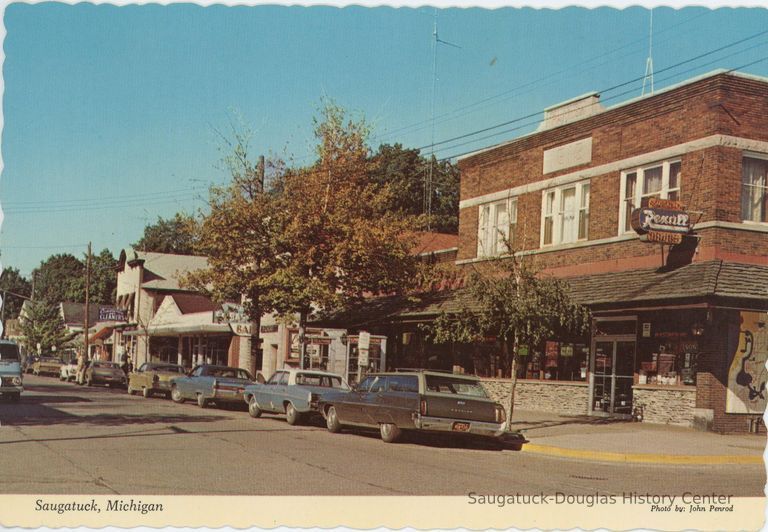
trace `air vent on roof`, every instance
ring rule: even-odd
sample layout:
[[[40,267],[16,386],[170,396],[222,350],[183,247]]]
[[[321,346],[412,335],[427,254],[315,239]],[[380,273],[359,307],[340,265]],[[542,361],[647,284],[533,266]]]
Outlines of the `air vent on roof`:
[[[604,110],[603,106],[599,102],[600,95],[596,92],[592,92],[549,107],[544,110],[544,121],[539,125],[538,131],[549,129],[589,117]]]

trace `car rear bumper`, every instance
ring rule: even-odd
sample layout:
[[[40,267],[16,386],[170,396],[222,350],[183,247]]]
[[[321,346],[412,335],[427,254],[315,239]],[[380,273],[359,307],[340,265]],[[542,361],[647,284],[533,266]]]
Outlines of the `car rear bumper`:
[[[227,390],[216,390],[211,398],[215,402],[224,402],[239,403],[244,401],[244,392],[231,391]]]
[[[125,384],[126,380],[125,377],[110,376],[100,375],[96,375],[94,374],[91,379],[93,383],[116,384]]]
[[[0,394],[12,394],[19,393],[23,392],[23,386],[4,385],[0,385]]]
[[[470,421],[457,419],[422,416],[417,413],[414,417],[414,423],[417,429],[426,431],[443,432],[450,432],[456,434],[467,434],[497,438],[502,436],[505,432],[505,423],[497,423],[474,421]],[[469,429],[462,431],[455,430],[456,423],[465,423],[469,425]]]

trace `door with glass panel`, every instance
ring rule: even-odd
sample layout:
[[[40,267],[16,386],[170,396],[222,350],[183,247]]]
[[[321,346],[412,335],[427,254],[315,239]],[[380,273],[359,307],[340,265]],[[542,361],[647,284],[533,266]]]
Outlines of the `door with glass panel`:
[[[591,382],[592,397],[589,411],[596,414],[632,415],[632,388],[634,381],[635,351],[635,341],[622,339],[600,339],[593,343]]]

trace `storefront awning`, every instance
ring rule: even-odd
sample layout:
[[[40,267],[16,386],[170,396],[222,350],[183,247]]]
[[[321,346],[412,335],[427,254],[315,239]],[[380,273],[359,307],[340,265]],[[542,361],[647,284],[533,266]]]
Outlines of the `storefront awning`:
[[[662,306],[682,302],[699,301],[713,304],[738,302],[751,308],[768,309],[768,265],[743,264],[716,260],[689,264],[675,269],[643,269],[599,274],[565,279],[569,285],[571,296],[577,301],[592,308],[623,308],[639,305]],[[314,326],[356,329],[398,323],[430,320],[443,313],[451,313],[477,308],[478,303],[467,288],[461,288],[410,296],[393,296],[370,299],[348,310],[329,313],[310,323]]]
[[[232,333],[228,324],[211,324],[177,325],[170,325],[150,326],[146,332],[143,328],[124,332],[123,336],[175,336],[183,334],[221,334]]]

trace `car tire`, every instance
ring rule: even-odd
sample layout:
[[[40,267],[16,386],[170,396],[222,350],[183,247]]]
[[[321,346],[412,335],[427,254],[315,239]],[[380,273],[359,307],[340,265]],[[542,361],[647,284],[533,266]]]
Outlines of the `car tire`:
[[[394,424],[390,423],[382,423],[380,426],[380,430],[381,438],[384,442],[389,443],[393,443],[399,440],[402,433],[401,429]]]
[[[185,402],[185,399],[181,393],[181,391],[175,386],[173,386],[171,392],[171,399],[174,403],[181,404]]]
[[[150,398],[152,396],[152,392],[150,388],[144,387],[142,390],[142,395],[146,400],[146,398]]]
[[[262,414],[262,410],[259,408],[254,396],[251,396],[248,405],[248,411],[250,416],[254,418],[259,418]]]
[[[201,394],[203,393],[199,393],[198,395],[197,393],[197,403],[200,408],[207,408],[209,405],[210,401]]]
[[[330,406],[327,411],[326,416],[326,426],[329,432],[334,433],[339,433],[342,427],[337,414],[336,410],[334,406]]]
[[[301,415],[295,408],[293,404],[289,402],[286,406],[286,420],[288,424],[293,426],[299,424],[301,420]]]

